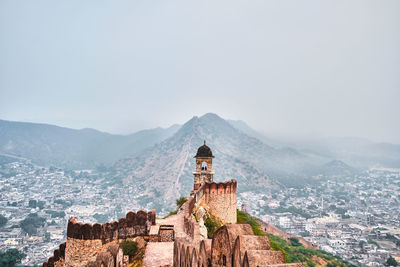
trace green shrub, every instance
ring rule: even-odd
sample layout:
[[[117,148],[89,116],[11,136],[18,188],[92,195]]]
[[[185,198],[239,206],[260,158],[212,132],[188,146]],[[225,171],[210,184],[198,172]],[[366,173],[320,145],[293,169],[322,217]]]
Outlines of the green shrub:
[[[178,210],[176,208],[176,210],[169,212],[169,214],[162,218],[164,218],[164,219],[172,215],[173,215],[177,214]]]
[[[23,258],[25,258],[26,255],[18,250],[16,249],[9,249],[6,251],[1,251],[0,249],[0,266],[7,267],[13,267],[20,263]]]
[[[210,215],[210,216],[206,218],[204,225],[206,226],[207,230],[207,234],[208,238],[212,238],[212,237],[217,230],[222,226],[222,224],[218,218]]]
[[[314,267],[317,265],[315,263],[310,260],[308,260],[307,263],[307,265],[305,266],[310,267]]]
[[[20,222],[20,226],[24,231],[30,235],[33,235],[37,233],[37,228],[44,226],[46,220],[45,219],[45,218],[40,217],[35,213],[31,214],[29,214],[25,219]]]
[[[130,240],[125,240],[120,243],[121,248],[122,247],[124,255],[128,255],[131,260],[136,254],[138,250],[138,246],[137,242]]]
[[[187,198],[185,197],[180,197],[180,198],[176,200],[176,204],[178,209],[187,201]]]
[[[348,263],[344,261],[340,258],[322,250],[318,250],[306,248],[300,243],[298,238],[295,237],[289,238],[289,242],[280,237],[267,233],[263,232],[260,224],[257,218],[252,217],[243,211],[237,210],[237,224],[249,224],[252,228],[255,235],[264,235],[268,236],[270,243],[271,249],[276,251],[280,251],[283,253],[284,257],[286,263],[302,262],[306,264],[305,266],[314,267],[316,264],[312,261],[312,257],[315,256],[325,259],[332,266],[338,266],[342,267],[355,266]]]
[[[237,224],[249,224],[252,228],[255,235],[259,235],[260,236],[265,235],[265,234],[261,228],[261,227],[257,219],[248,215],[246,212],[239,210],[237,210]]]
[[[290,245],[293,246],[297,246],[295,247],[299,246],[303,246],[302,245],[299,241],[299,239],[295,237],[291,237],[290,239],[289,237]]]

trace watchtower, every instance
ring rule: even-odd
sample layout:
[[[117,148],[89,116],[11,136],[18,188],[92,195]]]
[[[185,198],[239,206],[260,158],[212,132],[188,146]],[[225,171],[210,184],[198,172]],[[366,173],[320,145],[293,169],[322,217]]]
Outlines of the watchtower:
[[[204,140],[204,144],[198,148],[197,153],[194,158],[196,158],[196,168],[194,172],[193,170],[194,180],[194,190],[198,189],[202,183],[206,182],[211,183],[213,182],[213,174],[215,173],[212,169],[212,160],[214,157],[210,148],[207,146],[205,141]]]

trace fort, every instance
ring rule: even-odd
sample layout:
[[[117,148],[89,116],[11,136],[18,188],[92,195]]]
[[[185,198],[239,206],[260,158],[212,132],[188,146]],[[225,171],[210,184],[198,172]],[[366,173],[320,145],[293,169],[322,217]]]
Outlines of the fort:
[[[272,250],[268,236],[255,236],[250,225],[246,224],[236,224],[237,216],[237,203],[236,199],[237,181],[233,180],[221,183],[213,182],[214,171],[212,167],[212,161],[214,157],[211,150],[205,143],[199,148],[195,156],[196,162],[196,168],[193,173],[194,177],[193,189],[186,201],[175,214],[163,219],[156,218],[156,210],[146,211],[128,212],[126,217],[109,223],[99,224],[80,223],[75,216],[69,219],[67,229],[67,239],[43,265],[43,267],[64,266],[116,267],[129,266],[129,259],[123,252],[119,242],[126,240],[134,240],[142,243],[145,250],[142,263],[144,267],[164,266],[185,267],[197,267],[220,266],[245,267],[249,266],[292,267],[303,266],[299,263],[285,264],[283,252]],[[210,217],[217,218],[222,226],[210,237],[205,222]]]

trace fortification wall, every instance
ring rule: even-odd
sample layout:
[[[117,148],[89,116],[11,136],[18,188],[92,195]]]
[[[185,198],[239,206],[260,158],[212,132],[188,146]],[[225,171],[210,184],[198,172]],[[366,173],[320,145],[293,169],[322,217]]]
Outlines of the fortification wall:
[[[184,218],[183,216],[184,222],[184,232],[193,239],[193,238],[199,234],[199,226],[197,222],[193,219],[192,213],[195,206],[196,202],[195,196],[191,195],[187,199],[186,203],[182,206],[183,210]]]
[[[174,243],[174,256],[173,261],[174,267],[185,266],[231,266],[235,267],[252,266],[271,266],[290,267],[301,267],[302,263],[290,264],[285,264],[283,252],[270,250],[269,239],[265,236],[255,236],[249,224],[234,224],[232,225],[226,225],[217,230],[212,239],[202,240],[190,240],[183,238],[177,238]]]
[[[177,214],[183,214],[185,236],[177,237],[174,242],[173,261],[173,265],[177,267],[182,266],[231,266],[235,267],[252,266],[275,266],[276,263],[281,267],[301,267],[302,263],[290,264],[285,264],[283,253],[280,251],[272,251],[269,240],[267,236],[255,236],[250,225],[246,224],[236,224],[236,194],[237,182],[232,180],[224,183],[203,183],[199,189],[194,191],[182,207],[182,212]],[[199,227],[199,223],[194,220],[193,212],[195,207],[204,204],[208,206],[209,212],[217,216],[226,223],[231,223],[223,226],[216,231],[211,239],[205,239],[200,234]]]
[[[121,218],[117,221],[101,224],[97,223],[93,224],[88,223],[84,224],[77,221],[77,218],[73,217],[69,219],[67,227],[67,239],[66,243],[62,244],[59,249],[54,252],[54,256],[42,265],[48,267],[58,266],[60,262],[68,266],[81,266],[96,260],[97,255],[103,250],[107,250],[110,245],[114,244],[118,244],[119,240],[141,236],[148,236],[151,225],[155,225],[156,217],[156,211],[152,210],[148,212],[140,210],[136,213],[132,211],[128,212],[125,218]]]
[[[67,237],[66,248],[65,263],[74,266],[79,266],[79,264],[86,264],[90,261],[94,261],[99,252],[103,249],[103,245],[101,239],[90,240],[76,239]]]
[[[85,263],[95,260],[98,253],[103,249],[104,245],[112,242],[116,243],[121,240],[138,236],[145,236],[149,234],[150,226],[155,224],[155,210],[153,210],[148,212],[140,210],[136,213],[132,211],[128,212],[125,218],[120,218],[118,222],[116,221],[109,223],[100,224],[96,223],[92,225],[88,223],[84,224],[78,222],[74,216],[68,221],[65,260],[66,264],[73,265],[79,263]]]
[[[236,223],[237,217],[237,201],[236,197],[237,185],[237,180],[231,180],[231,181],[220,183],[206,183],[202,185],[199,189],[194,195],[197,203],[202,203],[206,204],[209,208],[211,213],[221,219],[225,223]]]
[[[54,251],[53,256],[48,259],[47,261],[43,263],[43,267],[48,267],[59,266],[63,266],[61,265],[57,265],[56,263],[64,260],[65,259],[65,255],[66,243],[63,243],[59,245],[59,248]]]

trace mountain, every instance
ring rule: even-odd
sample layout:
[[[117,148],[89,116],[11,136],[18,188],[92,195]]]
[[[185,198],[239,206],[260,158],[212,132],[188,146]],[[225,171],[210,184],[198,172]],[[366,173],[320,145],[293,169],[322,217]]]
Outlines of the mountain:
[[[351,177],[358,172],[355,168],[352,167],[340,160],[333,160],[315,169],[313,175],[321,175],[331,177]]]
[[[274,188],[283,184],[287,186],[299,186],[313,181],[312,176],[322,174],[328,176],[345,175],[377,165],[388,167],[400,167],[400,145],[376,143],[360,138],[325,138],[283,140],[262,135],[242,121],[224,120],[215,114],[209,113],[199,117],[194,117],[182,126],[176,124],[166,129],[158,128],[140,131],[130,135],[114,135],[91,129],[76,130],[52,125],[20,122],[0,121],[0,155],[31,159],[33,163],[46,166],[52,165],[57,167],[77,169],[93,168],[102,164],[115,167],[117,175],[113,181],[122,181],[140,187],[144,194],[153,197],[158,195],[166,197],[165,201],[170,203],[181,194],[186,195],[192,188],[193,157],[198,147],[206,140],[216,156],[214,164],[216,181],[224,181],[231,178],[238,179],[240,186],[239,190],[262,190]]]
[[[245,122],[241,120],[227,120],[232,126],[241,131],[249,136],[253,137],[258,139],[264,143],[274,147],[276,148],[279,147],[285,147],[285,144],[278,142],[278,140],[269,137],[257,131],[252,128]]]
[[[295,150],[310,157],[315,157],[325,162],[324,164],[336,159],[347,163],[351,168],[360,169],[366,169],[378,165],[387,167],[400,168],[400,145],[387,143],[376,143],[364,138],[354,137],[304,137],[299,138],[294,136],[290,137],[272,137],[255,131],[244,122],[240,121],[228,120],[232,125],[243,132],[262,141],[267,144],[276,148],[290,148]],[[314,167],[321,167],[317,165]]]
[[[351,137],[327,137],[323,138],[308,138],[296,139],[296,138],[281,140],[279,142],[291,147],[303,153],[315,154],[330,160],[338,159],[357,169],[367,169],[377,165],[395,168],[400,168],[400,145],[387,143],[377,143],[363,138]]]
[[[121,158],[131,155],[151,146],[167,138],[176,132],[180,126],[176,125],[170,127],[166,129],[159,128],[140,131],[130,135],[115,135],[102,132],[92,129],[84,129],[78,130],[46,124],[19,122],[0,120],[0,154],[15,156],[31,159],[35,163],[48,166],[52,165],[65,168],[92,168],[101,164],[110,164]]]
[[[172,206],[175,199],[182,195],[188,195],[193,186],[194,156],[198,147],[202,145],[205,139],[214,154],[213,168],[216,172],[213,179],[217,182],[235,178],[238,182],[238,191],[257,190],[268,190],[281,188],[282,184],[269,176],[270,173],[279,174],[289,175],[296,168],[302,167],[310,158],[293,149],[276,149],[265,144],[256,138],[250,136],[234,127],[228,122],[215,114],[209,113],[201,117],[194,117],[182,126],[174,135],[158,144],[134,156],[119,160],[114,166],[125,184],[134,184],[138,188],[143,189],[143,194],[147,195],[149,199],[156,201],[150,205],[158,207],[168,205]]]

